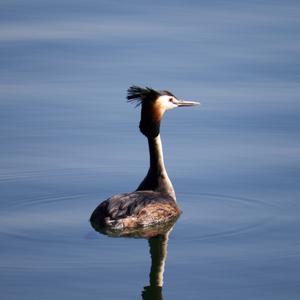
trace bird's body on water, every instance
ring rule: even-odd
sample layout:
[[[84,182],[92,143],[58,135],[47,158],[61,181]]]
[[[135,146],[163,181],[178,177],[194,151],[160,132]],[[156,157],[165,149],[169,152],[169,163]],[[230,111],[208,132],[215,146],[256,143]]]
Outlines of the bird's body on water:
[[[118,229],[133,228],[149,226],[165,223],[171,221],[179,216],[181,212],[177,204],[175,192],[164,165],[163,153],[160,135],[160,123],[166,110],[169,110],[177,107],[192,106],[198,105],[198,102],[178,100],[173,94],[167,91],[158,91],[151,88],[142,88],[137,86],[133,86],[128,89],[127,102],[134,102],[138,105],[141,105],[141,118],[139,127],[141,132],[148,140],[150,159],[150,166],[147,175],[134,192],[119,194],[111,197],[99,204],[92,214],[90,220],[94,227],[108,227]]]

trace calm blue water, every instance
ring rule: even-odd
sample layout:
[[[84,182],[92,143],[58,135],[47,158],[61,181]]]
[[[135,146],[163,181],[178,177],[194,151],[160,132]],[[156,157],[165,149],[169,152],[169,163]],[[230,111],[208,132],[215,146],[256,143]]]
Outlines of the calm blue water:
[[[9,0],[0,3],[0,241],[0,291],[2,299],[142,299],[142,292],[148,284],[151,262],[148,243],[145,239],[110,238],[95,232],[88,222],[90,214],[100,201],[114,194],[134,190],[146,172],[148,162],[147,145],[143,136],[138,132],[139,110],[125,102],[126,90],[130,84],[148,85],[159,89],[169,89],[180,98],[202,101],[202,107],[168,112],[162,125],[162,133],[167,169],[176,189],[178,201],[184,212],[169,235],[162,293],[164,299],[299,299],[300,293],[300,198],[300,101],[300,60],[300,5],[298,1],[129,1],[19,1]]]

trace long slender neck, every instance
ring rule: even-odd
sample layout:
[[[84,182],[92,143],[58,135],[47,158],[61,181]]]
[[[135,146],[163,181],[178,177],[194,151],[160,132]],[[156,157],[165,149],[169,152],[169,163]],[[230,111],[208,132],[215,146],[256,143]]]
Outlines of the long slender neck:
[[[148,172],[146,176],[142,182],[137,189],[137,191],[142,190],[149,190],[161,192],[169,195],[176,200],[176,196],[171,182],[166,171],[164,163],[162,145],[160,135],[159,133],[156,137],[148,137],[148,141],[150,158],[150,167]]]
[[[162,145],[160,135],[160,133],[157,137],[153,138],[148,138],[148,142],[150,158],[150,170],[158,174],[167,173],[165,167],[164,162]]]

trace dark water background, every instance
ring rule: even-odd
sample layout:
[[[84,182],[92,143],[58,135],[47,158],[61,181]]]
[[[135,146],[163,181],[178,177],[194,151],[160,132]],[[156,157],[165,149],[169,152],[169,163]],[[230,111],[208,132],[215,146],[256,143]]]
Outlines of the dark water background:
[[[148,161],[146,140],[138,132],[139,111],[125,102],[126,88],[132,84],[148,85],[160,89],[168,89],[181,98],[202,101],[202,108],[171,111],[167,114],[162,125],[162,135],[168,172],[174,184],[183,214],[170,235],[164,278],[163,297],[169,299],[298,299],[300,295],[300,204],[299,95],[300,1],[98,1],[4,1],[0,2],[0,235],[0,299],[141,299],[141,290],[149,283],[150,259],[147,240],[110,238],[96,233],[89,225],[89,215],[99,202],[113,194],[134,190],[146,172]]]

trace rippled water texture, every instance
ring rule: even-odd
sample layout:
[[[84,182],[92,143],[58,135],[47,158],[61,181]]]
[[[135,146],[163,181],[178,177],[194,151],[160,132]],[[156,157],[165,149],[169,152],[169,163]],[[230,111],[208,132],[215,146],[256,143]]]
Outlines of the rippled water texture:
[[[300,238],[299,197],[300,193],[299,56],[300,4],[296,1],[154,1],[148,3],[139,1],[25,1],[10,0],[0,3],[0,241],[0,289],[1,299],[172,299],[300,299]],[[167,113],[161,129],[167,169],[176,189],[178,201],[183,213],[169,233],[154,239],[108,237],[93,230],[88,221],[91,213],[100,202],[111,195],[134,190],[146,172],[148,163],[147,142],[138,130],[139,109],[125,102],[126,88],[132,84],[148,85],[160,89],[169,89],[180,98],[202,101],[200,108],[178,109]]]

